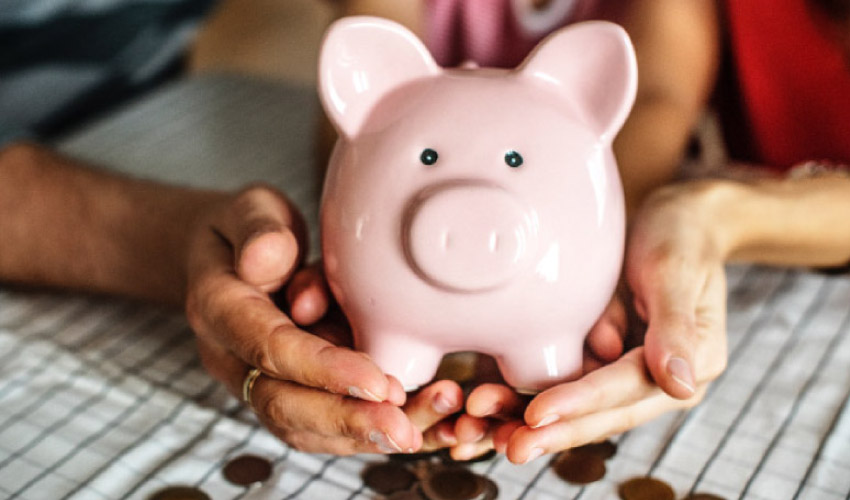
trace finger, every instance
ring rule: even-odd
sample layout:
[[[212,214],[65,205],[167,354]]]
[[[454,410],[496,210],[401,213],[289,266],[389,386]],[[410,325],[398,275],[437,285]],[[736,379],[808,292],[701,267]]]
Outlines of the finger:
[[[453,418],[448,418],[439,422],[428,429],[423,434],[423,444],[420,451],[425,452],[452,447],[458,444],[454,428],[456,423]]]
[[[241,278],[267,292],[278,289],[288,278],[305,252],[306,238],[303,221],[295,209],[278,192],[262,187],[253,187],[241,192],[214,226],[231,245],[234,253],[235,270]]]
[[[373,452],[390,453],[406,453],[422,446],[422,435],[410,422],[399,407],[386,403],[372,403],[261,376],[255,382],[251,396],[251,403],[259,418],[267,427],[279,429],[283,432],[307,432],[332,438],[346,437],[366,446]]]
[[[451,457],[456,460],[469,460],[486,452],[493,448],[492,430],[496,428],[496,422],[488,419],[472,417],[472,416],[465,414],[459,416],[455,425],[455,434],[457,438],[457,445],[450,450]]]
[[[694,395],[697,383],[694,367],[694,348],[698,341],[696,324],[697,302],[706,285],[707,274],[697,265],[680,257],[665,254],[648,258],[641,264],[640,271],[630,272],[629,282],[635,295],[635,302],[645,311],[647,327],[644,343],[646,350],[647,365],[654,380],[667,394],[680,399],[687,399]]]
[[[526,405],[526,400],[509,387],[501,384],[482,384],[471,392],[467,399],[466,406],[467,413],[472,416],[482,418],[486,417],[495,418],[508,418],[520,415]]]
[[[330,294],[327,287],[319,264],[314,264],[298,271],[289,282],[286,294],[293,320],[299,325],[312,325],[324,316],[328,309],[330,302]]]
[[[642,286],[643,301],[647,304],[648,324],[644,342],[648,366],[654,380],[667,394],[680,399],[688,399],[694,395],[696,388],[696,376],[694,372],[694,347],[698,341],[696,325],[696,298],[693,290],[702,288],[705,284],[694,279],[691,273],[686,273],[688,284],[668,283],[659,278],[654,284]],[[665,276],[673,276],[671,272]]]
[[[529,403],[524,416],[526,423],[531,427],[536,428],[613,408],[629,405],[649,396],[661,392],[649,377],[642,348],[635,348],[615,362],[585,375],[580,379],[555,386],[539,394]]]
[[[605,362],[612,362],[622,355],[623,349],[623,339],[626,333],[627,319],[625,308],[619,297],[615,296],[609,303],[602,315],[593,326],[588,334],[587,343],[594,355]]]
[[[498,453],[505,454],[510,439],[516,430],[526,426],[522,420],[511,420],[506,422],[500,423],[498,427],[494,429],[492,434],[493,438],[493,444],[494,448]]]
[[[490,428],[490,423],[488,419],[475,417],[465,414],[461,414],[457,419],[455,426],[455,434],[459,444],[473,444],[485,438]]]
[[[404,410],[412,424],[423,432],[439,422],[462,408],[463,394],[461,387],[455,382],[450,380],[441,380],[428,386],[409,398]]]
[[[312,387],[326,389],[339,394],[347,394],[370,401],[385,401],[390,393],[390,382],[378,367],[366,356],[346,348],[337,347],[324,340],[299,329],[275,306],[267,296],[239,281],[230,274],[207,272],[189,299],[194,303],[187,308],[193,311],[192,316],[204,319],[192,322],[199,335],[216,342],[249,365],[259,368],[266,375]]]
[[[505,452],[508,459],[512,462],[518,464],[526,463],[544,454],[565,450],[607,438],[643,424],[668,411],[692,406],[698,403],[706,388],[702,385],[695,395],[689,400],[674,399],[661,392],[634,404],[584,416],[573,420],[563,421],[544,427],[536,429],[526,426],[517,428],[510,437]]]

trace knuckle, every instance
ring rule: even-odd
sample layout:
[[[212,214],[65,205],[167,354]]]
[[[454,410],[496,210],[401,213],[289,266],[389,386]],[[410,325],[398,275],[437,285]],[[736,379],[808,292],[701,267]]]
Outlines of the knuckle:
[[[266,373],[278,373],[278,368],[268,345],[268,343],[260,341],[246,339],[242,350],[246,355],[248,363]]]
[[[310,441],[306,433],[302,432],[296,432],[294,433],[288,433],[286,440],[285,440],[290,447],[298,451],[303,452],[311,452]]]
[[[295,428],[292,412],[287,402],[287,398],[279,391],[275,391],[275,393],[269,396],[262,404],[262,413],[274,426],[284,430],[292,434],[297,434],[290,431]]]

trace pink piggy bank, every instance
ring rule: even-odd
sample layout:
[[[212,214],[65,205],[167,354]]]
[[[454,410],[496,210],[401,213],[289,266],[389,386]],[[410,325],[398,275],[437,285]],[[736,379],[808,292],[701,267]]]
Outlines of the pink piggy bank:
[[[514,71],[468,67],[444,70],[436,65],[425,46],[403,26],[378,18],[355,17],[338,20],[327,33],[320,58],[320,98],[340,136],[330,162],[320,212],[326,279],[353,328],[355,345],[410,390],[431,380],[445,352],[478,351],[494,356],[506,381],[519,391],[533,392],[580,375],[584,338],[610,300],[620,272],[624,242],[624,200],[611,143],[629,113],[636,91],[636,64],[630,41],[620,26],[603,22],[581,23],[548,36]]]

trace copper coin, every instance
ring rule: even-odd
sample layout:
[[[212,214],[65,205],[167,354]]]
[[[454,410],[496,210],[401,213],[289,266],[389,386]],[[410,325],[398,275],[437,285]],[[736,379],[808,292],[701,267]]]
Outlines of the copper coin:
[[[586,451],[569,450],[559,454],[552,465],[555,473],[562,479],[570,483],[582,485],[591,483],[599,480],[603,478],[606,472],[605,459],[599,454]]]
[[[265,481],[271,476],[272,468],[272,464],[268,459],[254,455],[242,455],[229,461],[225,466],[223,470],[224,477],[231,483],[236,485],[245,486]]]
[[[713,494],[705,493],[695,493],[686,497],[684,500],[725,500],[724,498]]]
[[[618,489],[619,496],[623,500],[675,500],[675,494],[672,488],[665,482],[649,477],[637,477],[629,480],[621,484]]]
[[[606,460],[611,458],[617,453],[617,445],[609,440],[585,445],[572,449],[576,452],[585,452],[595,454]]]
[[[408,490],[413,486],[417,479],[415,475],[402,464],[395,462],[382,462],[369,465],[362,473],[362,477],[365,484],[370,488],[376,492],[384,495],[403,490]]]
[[[485,488],[484,495],[480,497],[483,500],[494,500],[498,498],[499,489],[495,482],[487,478],[484,478],[485,484]]]
[[[211,500],[211,498],[203,491],[197,488],[188,486],[171,486],[159,490],[150,496],[147,500]]]
[[[398,491],[385,496],[386,500],[427,500],[427,498],[417,489],[410,490]]]
[[[433,468],[421,484],[422,489],[428,499],[433,500],[485,500],[487,491],[487,480],[463,467],[446,466]]]

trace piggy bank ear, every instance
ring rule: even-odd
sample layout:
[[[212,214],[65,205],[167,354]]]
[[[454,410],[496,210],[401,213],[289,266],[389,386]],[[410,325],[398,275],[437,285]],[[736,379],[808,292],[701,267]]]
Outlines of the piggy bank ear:
[[[325,111],[340,132],[349,137],[356,135],[372,108],[386,93],[403,84],[419,78],[437,73],[439,69],[427,49],[415,35],[399,24],[375,17],[358,16],[340,19],[330,27],[323,42],[319,62],[319,93]]]
[[[637,67],[633,48],[627,33],[618,25],[602,21],[591,21],[577,24],[558,31],[541,42],[518,69],[520,74],[532,77],[546,85],[553,85],[559,93],[580,109],[604,141],[610,142],[624,123],[634,102],[637,86]]]

